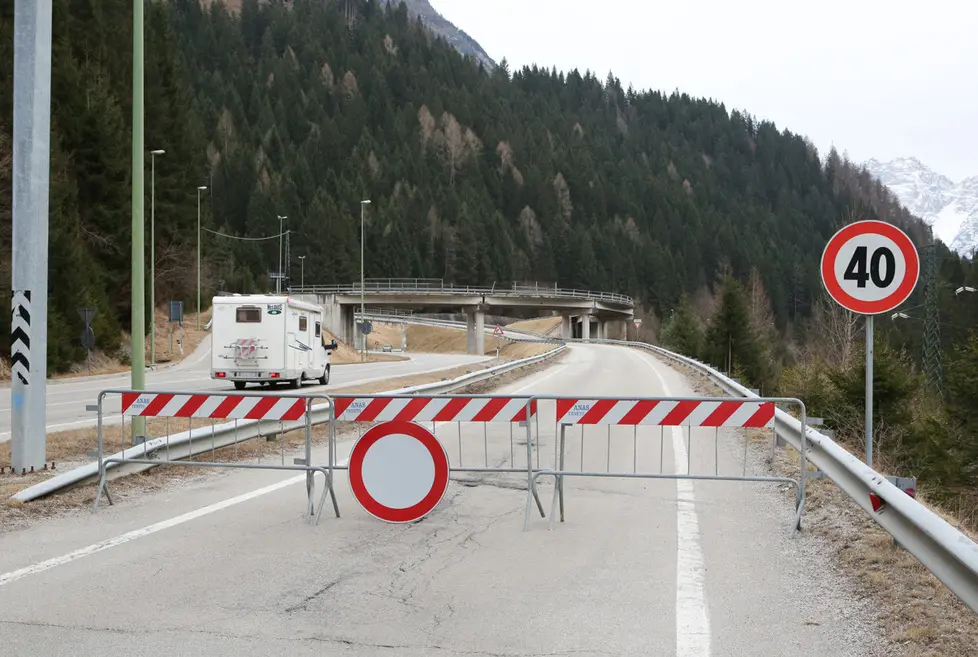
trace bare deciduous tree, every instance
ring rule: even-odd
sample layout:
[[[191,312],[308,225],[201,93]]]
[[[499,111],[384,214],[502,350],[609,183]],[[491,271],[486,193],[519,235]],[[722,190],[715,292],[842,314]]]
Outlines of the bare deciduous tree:
[[[835,367],[845,367],[850,361],[858,346],[860,321],[857,315],[843,308],[822,294],[816,302],[813,314],[813,324],[820,353],[827,363]]]
[[[554,190],[557,196],[561,214],[565,220],[570,220],[573,209],[573,205],[571,199],[569,187],[562,173],[558,172],[554,179],[553,184]]]
[[[449,167],[450,184],[454,185],[456,174],[460,171],[468,152],[468,145],[462,127],[458,121],[452,114],[445,112],[441,118],[442,127],[439,137],[439,146]]]

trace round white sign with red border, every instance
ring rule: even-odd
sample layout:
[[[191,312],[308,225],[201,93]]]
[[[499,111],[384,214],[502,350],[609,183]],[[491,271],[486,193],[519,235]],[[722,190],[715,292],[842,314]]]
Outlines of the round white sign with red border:
[[[841,228],[827,243],[821,259],[821,275],[824,286],[832,298],[843,307],[855,313],[870,315],[888,312],[903,303],[913,291],[918,281],[920,266],[917,250],[910,238],[896,226],[880,221],[868,220],[853,223]]]
[[[417,423],[395,420],[376,425],[364,433],[354,446],[349,461],[349,477],[353,495],[364,510],[380,520],[393,523],[406,523],[421,519],[436,507],[446,493],[449,477],[449,459],[444,447],[431,432]]]

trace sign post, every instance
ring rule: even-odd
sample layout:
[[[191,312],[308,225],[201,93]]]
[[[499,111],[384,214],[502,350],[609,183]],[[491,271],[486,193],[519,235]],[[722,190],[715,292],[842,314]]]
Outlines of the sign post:
[[[500,342],[499,338],[503,336],[504,332],[501,326],[497,324],[494,329],[493,333],[496,338],[496,360],[499,361]]]
[[[849,224],[834,234],[825,247],[821,261],[821,279],[828,293],[836,302],[849,311],[866,316],[866,389],[865,420],[866,464],[872,468],[873,432],[873,365],[874,315],[891,311],[909,298],[919,279],[920,263],[916,248],[908,236],[896,226],[881,221],[867,220]]]
[[[92,367],[91,352],[95,344],[95,336],[91,326],[91,322],[97,309],[91,307],[78,308],[77,312],[84,323],[84,328],[80,338],[81,345],[87,350],[87,359],[89,374],[92,375]]]
[[[180,346],[180,352],[183,356],[183,335],[182,331],[183,315],[183,302],[178,300],[170,300],[169,305],[170,339],[169,353],[172,354],[173,348],[173,323],[178,324],[180,329],[180,336],[178,341]]]

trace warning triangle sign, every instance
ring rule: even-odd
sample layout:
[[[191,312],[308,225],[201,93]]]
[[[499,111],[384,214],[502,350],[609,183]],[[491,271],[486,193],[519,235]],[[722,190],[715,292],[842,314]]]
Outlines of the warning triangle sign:
[[[497,324],[495,327],[493,334],[497,336],[503,336],[504,332],[501,326]]]

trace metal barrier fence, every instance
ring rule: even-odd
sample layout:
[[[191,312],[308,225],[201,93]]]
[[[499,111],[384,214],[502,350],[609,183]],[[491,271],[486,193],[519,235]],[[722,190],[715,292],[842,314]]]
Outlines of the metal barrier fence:
[[[431,426],[431,433],[445,446],[451,445],[455,458],[450,458],[449,473],[525,474],[527,490],[524,529],[528,529],[533,501],[542,517],[547,517],[537,490],[537,479],[552,475],[555,482],[550,521],[552,526],[559,504],[560,516],[564,520],[564,479],[568,477],[678,479],[788,483],[796,489],[796,506],[792,534],[799,528],[804,507],[806,476],[806,448],[801,449],[799,479],[747,474],[747,440],[745,436],[743,464],[740,474],[720,473],[720,428],[773,428],[776,404],[796,404],[804,422],[806,410],[801,400],[784,398],[682,397],[595,397],[463,395],[342,395],[334,396],[330,425],[329,469],[349,470],[336,461],[337,426],[348,421],[359,426],[389,422],[412,422]],[[665,442],[664,427],[686,427],[686,472],[667,472],[664,467]],[[602,471],[585,468],[584,428],[607,427],[606,468]],[[693,473],[692,468],[693,427],[713,429],[713,472]],[[659,427],[659,447],[658,472],[638,469],[639,429]],[[632,448],[631,471],[611,468],[612,427],[631,428]],[[554,425],[553,468],[541,464],[541,419]],[[568,428],[581,426],[580,470],[567,469]],[[526,429],[525,459],[517,460],[514,424]],[[461,427],[482,423],[480,453],[471,466],[472,445],[479,436]],[[504,424],[509,426],[508,459],[505,439],[496,431],[490,441],[489,426]],[[456,436],[447,436],[443,427],[456,425]]]
[[[313,401],[320,400],[332,407],[331,396],[323,394],[283,394],[239,393],[230,394],[177,391],[136,391],[125,389],[101,390],[95,409],[97,413],[97,458],[99,482],[92,512],[98,509],[103,491],[111,506],[112,500],[107,484],[109,466],[132,464],[306,472],[307,506],[306,514],[318,523],[327,495],[331,497],[335,513],[339,515],[333,484],[333,473],[328,467],[311,465],[312,455],[311,430],[313,422]],[[261,463],[265,455],[260,447],[256,463],[237,461],[237,449],[240,442],[239,424],[243,422],[260,437],[266,422],[278,422],[277,430],[268,431],[268,435],[280,435],[296,430],[304,430],[305,464],[285,465],[285,443],[282,443],[281,464]],[[106,457],[105,419],[107,398],[120,400],[118,413],[121,417],[120,452],[117,456]],[[126,446],[126,421],[136,417],[154,419],[164,436],[144,439],[140,444]],[[317,511],[314,499],[315,484],[314,475],[318,472],[324,476],[325,484]],[[208,448],[212,454],[209,461],[182,460]],[[217,449],[234,447],[230,460],[218,461],[216,455]],[[186,431],[171,436],[171,424],[175,426],[186,420]],[[194,420],[208,422],[209,426],[194,428]],[[232,421],[217,426],[218,421]]]
[[[536,403],[529,396],[467,395],[334,395],[332,399],[330,427],[329,470],[349,470],[349,464],[339,464],[336,459],[337,430],[339,423],[355,423],[360,437],[364,425],[398,421],[414,422],[423,426],[430,425],[432,434],[445,444],[454,443],[456,459],[450,459],[449,473],[496,474],[518,474],[527,478],[526,518],[534,501],[542,518],[546,513],[535,487],[534,455],[539,468],[540,450],[536,437],[539,427]],[[504,444],[497,440],[490,451],[489,425],[508,425],[508,459]],[[525,465],[517,462],[517,442],[514,426],[525,429]],[[482,424],[481,454],[474,457],[471,445],[478,437],[470,431],[470,425]],[[445,433],[449,425],[455,425],[456,435],[452,441]],[[439,425],[442,429],[439,439]]]
[[[524,530],[528,529],[534,502],[542,518],[547,516],[536,487],[539,477],[555,477],[550,520],[552,528],[558,510],[564,522],[564,481],[568,477],[716,480],[789,483],[796,488],[796,513],[791,533],[800,528],[805,499],[807,446],[802,435],[799,479],[747,474],[747,440],[745,436],[743,465],[740,474],[720,473],[720,428],[773,428],[777,404],[792,404],[799,409],[802,423],[807,422],[805,405],[798,399],[784,398],[686,397],[579,397],[532,395],[352,395],[298,394],[270,395],[258,393],[215,394],[196,392],[105,390],[98,395],[98,488],[92,512],[97,510],[103,491],[112,505],[107,479],[110,466],[129,464],[297,471],[306,472],[307,514],[318,522],[328,495],[337,518],[340,514],[334,488],[335,470],[350,471],[350,465],[337,462],[338,429],[341,423],[354,423],[358,428],[390,422],[431,425],[431,434],[444,446],[453,446],[454,459],[447,454],[449,474],[518,475],[527,479]],[[264,455],[260,450],[257,463],[237,461],[238,425],[247,420],[249,437],[260,436],[265,422],[279,422],[275,435],[303,429],[305,458],[286,466],[284,442],[280,464],[262,463]],[[122,421],[120,455],[106,457],[104,427],[106,398],[118,396]],[[713,429],[713,472],[692,472],[694,430]],[[673,473],[665,471],[665,427],[685,427],[686,472],[677,460]],[[156,418],[165,435],[126,448],[126,419]],[[602,427],[606,429],[605,469],[585,468],[585,432]],[[316,423],[328,423],[327,465],[312,465],[313,400],[326,402],[316,410]],[[639,466],[640,429],[659,427],[657,471]],[[632,448],[630,469],[612,468],[612,456],[613,430],[630,429]],[[546,426],[552,422],[554,441],[552,468],[541,462],[541,417]],[[580,469],[567,468],[567,448],[572,428],[580,427]],[[314,473],[323,473],[325,484],[317,509],[314,498]],[[232,446],[236,450],[229,460],[217,461],[216,450]],[[209,461],[180,460],[208,449],[212,453]],[[171,437],[170,425],[187,420],[187,431]],[[525,451],[518,437],[517,427],[525,431]],[[193,420],[209,421],[210,426],[193,428]],[[508,426],[508,440],[497,430]],[[674,460],[681,451],[674,442]],[[455,436],[445,433],[455,424]],[[481,437],[473,428],[482,424]],[[216,421],[231,420],[218,428]]]
[[[799,478],[747,475],[748,439],[744,437],[743,467],[740,474],[722,474],[720,470],[719,433],[721,428],[773,428],[777,404],[789,404],[798,406],[803,423],[806,418],[806,408],[801,400],[790,398],[681,397],[589,397],[585,398],[534,395],[531,400],[539,404],[554,402],[555,434],[554,469],[538,469],[531,474],[534,480],[544,476],[553,476],[555,480],[550,522],[552,528],[559,504],[560,521],[564,521],[564,477],[674,479],[789,483],[796,488],[796,511],[791,530],[793,535],[799,528],[804,507],[807,463],[805,440],[802,436]],[[665,427],[686,427],[686,472],[664,472]],[[713,472],[692,473],[693,428],[713,429]],[[585,469],[585,429],[607,427],[607,456],[605,470]],[[659,427],[659,445],[658,472],[638,469],[639,428]],[[611,468],[612,432],[614,427],[631,429],[632,445],[631,471]],[[570,427],[580,427],[580,469],[567,469],[566,448]],[[677,459],[675,470],[680,469]]]

